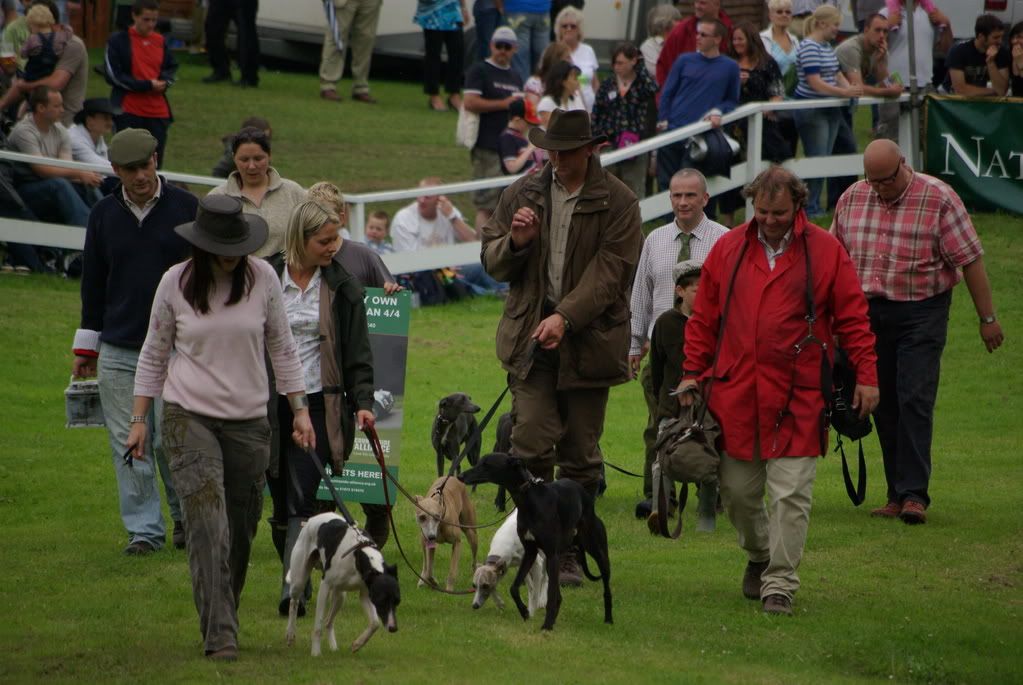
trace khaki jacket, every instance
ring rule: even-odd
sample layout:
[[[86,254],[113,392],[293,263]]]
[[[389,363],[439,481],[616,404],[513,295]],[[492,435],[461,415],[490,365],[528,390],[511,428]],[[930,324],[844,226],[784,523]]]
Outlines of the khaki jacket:
[[[562,286],[563,298],[554,310],[564,316],[571,326],[559,347],[558,390],[610,386],[628,381],[628,355],[630,331],[630,293],[643,241],[638,201],[630,189],[605,170],[594,157],[590,165],[571,220]],[[509,282],[510,290],[496,336],[497,355],[506,371],[524,380],[533,364],[527,353],[531,335],[542,319],[547,283],[547,262],[550,245],[549,207],[552,172],[549,163],[541,172],[521,178],[505,190],[492,217],[483,228],[481,260],[487,272],[499,281]],[[540,235],[526,248],[517,252],[512,249],[510,224],[513,214],[522,206],[531,208],[540,218]]]

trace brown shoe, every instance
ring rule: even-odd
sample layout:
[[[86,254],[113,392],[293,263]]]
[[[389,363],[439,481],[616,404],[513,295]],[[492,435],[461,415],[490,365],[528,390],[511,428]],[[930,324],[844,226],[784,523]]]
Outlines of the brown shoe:
[[[576,556],[577,552],[574,550],[563,555],[560,563],[559,572],[559,584],[563,587],[579,587],[583,585],[583,575]]]
[[[123,554],[129,556],[143,556],[151,554],[156,551],[156,547],[150,543],[144,540],[136,540],[128,545],[123,551]]]
[[[763,611],[768,614],[783,615],[792,616],[791,600],[786,596],[779,594],[772,594],[763,599]]]
[[[173,546],[177,549],[185,549],[186,544],[185,530],[181,521],[174,521],[172,536],[172,540]]]
[[[870,514],[872,517],[876,517],[893,519],[899,517],[902,509],[901,505],[897,502],[893,501],[889,501],[884,507],[873,509]]]
[[[926,523],[927,518],[926,514],[926,510],[923,504],[915,500],[911,500],[907,499],[903,505],[899,517],[904,523],[913,525]]]
[[[749,561],[745,570],[742,583],[742,591],[745,598],[753,600],[760,600],[762,579],[761,578],[768,565],[768,561],[758,562]]]
[[[352,94],[352,100],[368,104],[377,104],[378,101],[367,92],[363,92],[359,93]]]
[[[320,90],[320,96],[322,99],[334,102],[340,102],[341,98],[338,94],[336,90],[332,89],[326,90]]]

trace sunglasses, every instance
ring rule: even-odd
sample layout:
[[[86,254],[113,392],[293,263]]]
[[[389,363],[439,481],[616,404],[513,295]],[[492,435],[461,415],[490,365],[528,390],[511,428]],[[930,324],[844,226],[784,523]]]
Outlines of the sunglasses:
[[[508,51],[513,50],[515,46],[513,44],[505,42],[495,42],[494,45],[495,49],[504,51]]]
[[[715,34],[697,31],[697,36],[703,38],[714,38],[718,37]]]
[[[562,24],[560,29],[566,30],[573,29],[577,29],[579,25],[575,24]]]

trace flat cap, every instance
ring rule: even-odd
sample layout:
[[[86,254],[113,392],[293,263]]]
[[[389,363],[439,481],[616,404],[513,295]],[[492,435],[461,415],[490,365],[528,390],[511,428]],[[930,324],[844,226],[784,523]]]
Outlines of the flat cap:
[[[117,133],[112,139],[109,145],[109,158],[112,163],[121,166],[130,166],[143,164],[147,162],[156,150],[157,146],[157,139],[144,129],[128,128]]]
[[[702,261],[696,260],[685,260],[674,264],[672,271],[673,281],[677,284],[680,279],[686,276],[697,274],[701,271],[702,265]]]

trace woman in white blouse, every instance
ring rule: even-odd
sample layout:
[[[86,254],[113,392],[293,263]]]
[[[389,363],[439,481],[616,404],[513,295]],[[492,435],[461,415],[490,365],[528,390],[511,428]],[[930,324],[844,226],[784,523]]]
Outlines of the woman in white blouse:
[[[792,0],[768,0],[767,4],[768,8],[770,25],[759,34],[769,54],[777,64],[781,72],[787,96],[792,96],[798,81],[796,70],[799,44],[799,38],[789,29],[793,15]]]
[[[580,90],[584,106],[587,112],[592,112],[596,92],[599,86],[599,82],[596,76],[599,65],[595,52],[591,47],[583,42],[583,12],[572,5],[568,5],[559,12],[555,21],[555,35],[558,42],[565,43],[571,51],[571,62],[578,67],[580,72],[579,77]]]
[[[544,96],[537,107],[537,113],[541,121],[541,126],[545,128],[552,112],[556,109],[561,109],[566,111],[579,110],[585,110],[585,105],[580,92],[581,86],[579,79],[580,73],[579,67],[569,62],[559,62],[551,68],[545,80],[544,91]]]

